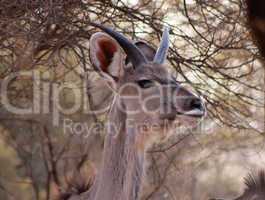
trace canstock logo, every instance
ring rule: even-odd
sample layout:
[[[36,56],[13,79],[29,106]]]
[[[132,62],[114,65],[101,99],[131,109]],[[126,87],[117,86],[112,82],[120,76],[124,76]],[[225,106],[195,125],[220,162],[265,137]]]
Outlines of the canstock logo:
[[[87,89],[88,83],[85,78],[82,83],[69,82],[55,83],[46,80],[50,80],[49,73],[41,73],[36,70],[34,71],[28,71],[11,74],[1,81],[1,103],[8,112],[18,115],[26,115],[49,114],[52,116],[53,125],[58,127],[62,115],[71,115],[79,112],[86,114],[101,114],[109,110],[109,105],[103,106],[93,110],[88,104]],[[144,115],[152,117],[155,116],[170,118],[170,116],[176,116],[178,111],[185,112],[182,109],[186,107],[186,103],[191,101],[188,99],[196,97],[187,93],[187,95],[183,94],[184,89],[177,84],[171,85],[156,84],[155,86],[148,89],[144,89],[134,82],[128,82],[117,88],[113,87],[114,96],[112,105],[115,104],[115,107],[124,112],[132,116],[135,115],[139,116]],[[21,107],[12,103],[14,98],[9,94],[13,83],[21,79],[31,80],[32,84],[32,100],[27,100],[30,102],[28,107]],[[71,93],[71,106],[65,106],[64,100],[62,96],[67,89],[67,94]],[[97,82],[97,80],[89,80],[92,81]]]

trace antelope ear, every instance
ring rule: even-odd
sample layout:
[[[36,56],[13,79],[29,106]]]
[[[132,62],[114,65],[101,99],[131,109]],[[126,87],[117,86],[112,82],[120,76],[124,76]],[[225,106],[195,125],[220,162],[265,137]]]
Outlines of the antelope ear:
[[[150,45],[143,41],[136,41],[134,44],[138,47],[145,56],[146,57],[148,61],[152,62],[154,59],[156,53],[156,49],[154,48]],[[128,58],[126,58],[126,65],[129,61]]]
[[[90,59],[91,63],[95,69],[101,73],[109,75],[112,79],[116,80],[116,81],[120,79],[120,77],[124,75],[124,54],[119,44],[112,38],[106,34],[101,32],[97,32],[99,33],[96,33],[91,36],[89,44],[90,48]]]

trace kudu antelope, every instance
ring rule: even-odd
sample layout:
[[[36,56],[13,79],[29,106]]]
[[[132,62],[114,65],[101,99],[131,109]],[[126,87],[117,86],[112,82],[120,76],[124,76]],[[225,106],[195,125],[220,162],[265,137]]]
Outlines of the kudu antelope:
[[[261,172],[257,175],[259,176],[252,176],[250,173],[246,179],[245,177],[245,183],[246,187],[243,194],[240,196],[232,200],[265,200],[265,175],[264,171],[259,171]],[[223,199],[210,199],[213,200],[225,200]]]
[[[121,34],[114,31],[101,25],[93,24],[92,25],[104,31],[93,34],[90,40],[90,59],[92,64],[99,73],[105,77],[111,88],[115,91],[114,100],[108,116],[107,131],[104,146],[102,166],[98,173],[92,186],[89,191],[80,196],[73,197],[70,199],[103,200],[138,200],[144,171],[145,151],[148,145],[157,138],[162,138],[166,136],[165,132],[172,128],[173,123],[177,121],[183,125],[195,125],[205,114],[205,108],[201,99],[188,90],[181,86],[167,70],[165,63],[169,46],[169,28],[165,28],[162,37],[161,43],[157,51],[145,42],[139,42],[133,43]]]
[[[263,57],[264,60],[265,56],[265,1],[259,0],[245,0],[246,6],[246,11],[248,20],[248,24],[254,41],[258,47],[260,52]],[[245,179],[246,188],[243,194],[239,197],[234,199],[235,200],[265,200],[265,175],[264,171],[261,171],[258,176],[254,177],[250,175]],[[224,200],[222,199],[211,199],[214,200]]]
[[[251,30],[252,35],[255,42],[259,48],[260,52],[263,56],[265,59],[265,1],[259,0],[246,0],[247,11],[248,25]]]

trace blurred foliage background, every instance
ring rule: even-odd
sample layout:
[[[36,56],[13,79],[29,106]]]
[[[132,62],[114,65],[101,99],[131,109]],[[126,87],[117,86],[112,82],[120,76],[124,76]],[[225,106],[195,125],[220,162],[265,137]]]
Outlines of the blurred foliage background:
[[[27,0],[0,0],[0,82],[1,88],[0,121],[0,199],[22,199],[31,200],[53,199],[66,192],[82,192],[90,185],[89,177],[93,176],[100,163],[104,139],[104,130],[92,128],[95,123],[104,125],[107,110],[101,113],[90,112],[102,108],[107,108],[112,98],[111,92],[90,65],[88,51],[90,36],[98,30],[89,25],[90,21],[107,25],[124,34],[132,40],[145,40],[153,46],[157,45],[162,33],[162,28],[165,23],[171,27],[168,64],[172,73],[181,82],[199,93],[206,102],[208,115],[196,130],[175,133],[169,140],[157,143],[148,152],[147,176],[142,196],[143,200],[170,199],[206,199],[212,197],[233,197],[243,191],[242,180],[246,173],[264,167],[264,67],[260,61],[261,56],[253,43],[246,24],[245,5],[242,0],[227,1],[197,0],[71,0],[64,1],[56,0],[31,1]],[[28,114],[16,114],[7,109],[5,97],[15,106],[22,109],[35,108]],[[81,105],[72,112],[63,112],[59,107],[70,109],[76,104]],[[4,93],[5,82],[16,73],[9,83]],[[74,187],[74,183],[80,186],[78,190]],[[30,76],[35,73],[35,80]]]

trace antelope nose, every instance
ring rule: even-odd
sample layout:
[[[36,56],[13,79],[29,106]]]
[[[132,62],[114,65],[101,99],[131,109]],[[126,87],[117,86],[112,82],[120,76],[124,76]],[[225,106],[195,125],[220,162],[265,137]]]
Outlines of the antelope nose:
[[[185,115],[187,115],[195,117],[203,117],[205,114],[205,108],[202,100],[201,99],[196,97],[197,98],[191,98],[186,101],[186,105],[187,111],[186,109]]]
[[[202,100],[198,98],[194,98],[190,100],[189,104],[190,110],[196,109],[203,110],[203,106],[201,101]]]

